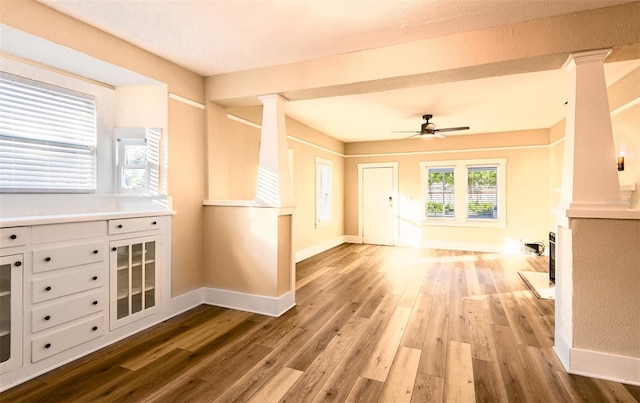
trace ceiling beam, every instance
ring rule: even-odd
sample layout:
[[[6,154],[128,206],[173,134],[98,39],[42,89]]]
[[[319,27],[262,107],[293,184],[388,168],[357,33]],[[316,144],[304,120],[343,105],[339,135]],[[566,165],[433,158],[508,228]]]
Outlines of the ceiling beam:
[[[283,94],[287,99],[296,100],[372,92],[528,72],[559,69],[570,53],[601,48],[613,48],[609,61],[640,59],[640,24],[636,23],[640,11],[640,1],[622,5],[457,34],[300,62],[208,77],[205,81],[205,95],[207,99],[228,106],[259,105],[258,95],[273,93]]]

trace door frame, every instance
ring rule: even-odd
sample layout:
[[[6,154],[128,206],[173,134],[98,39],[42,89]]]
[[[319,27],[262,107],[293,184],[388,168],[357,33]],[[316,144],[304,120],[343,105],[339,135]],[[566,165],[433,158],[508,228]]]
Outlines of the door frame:
[[[363,207],[363,179],[364,169],[371,168],[392,168],[393,171],[392,176],[393,181],[392,185],[394,202],[393,211],[393,245],[397,245],[398,237],[399,198],[398,195],[398,172],[399,162],[381,162],[377,163],[357,163],[358,173],[358,235],[360,243],[363,243],[364,238],[363,229]]]

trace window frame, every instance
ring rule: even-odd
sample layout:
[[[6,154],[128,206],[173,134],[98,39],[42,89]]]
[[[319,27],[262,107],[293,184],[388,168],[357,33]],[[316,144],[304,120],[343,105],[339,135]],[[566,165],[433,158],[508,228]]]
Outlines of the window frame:
[[[315,227],[318,228],[326,227],[332,224],[333,220],[332,202],[333,198],[333,161],[317,156],[315,158]],[[325,217],[321,210],[322,204],[320,199],[322,190],[321,175],[323,169],[328,169],[327,201],[326,199],[327,212]]]
[[[155,195],[160,194],[160,190],[162,186],[160,182],[160,170],[162,155],[162,130],[158,128],[117,128],[113,131],[116,135],[116,151],[115,155],[117,192],[121,194],[150,194]],[[145,186],[138,188],[124,188],[124,169],[145,169]],[[133,146],[144,145],[147,147],[145,160],[145,165],[126,165],[126,147],[129,145]]]
[[[420,169],[420,175],[421,225],[469,227],[506,228],[507,205],[506,170],[507,158],[494,158],[489,159],[450,160],[442,161],[423,161],[419,163]],[[467,173],[469,167],[497,167],[497,218],[468,218],[468,192]],[[454,217],[429,217],[427,213],[428,196],[427,192],[428,168],[450,168],[454,167],[455,198]]]

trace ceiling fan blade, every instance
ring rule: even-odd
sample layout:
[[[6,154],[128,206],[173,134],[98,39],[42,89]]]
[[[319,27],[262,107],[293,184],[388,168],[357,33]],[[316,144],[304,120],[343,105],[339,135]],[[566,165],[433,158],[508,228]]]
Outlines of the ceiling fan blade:
[[[433,135],[434,137],[439,138],[441,139],[447,137],[443,134],[441,134],[436,131]]]
[[[406,138],[405,139],[405,140],[408,139],[418,136],[422,136],[421,135],[419,132],[415,132],[417,133],[413,135]]]
[[[420,132],[418,131],[412,130],[414,131],[391,131],[391,133],[411,133],[420,134]]]
[[[438,132],[446,132],[464,130],[468,130],[471,128],[467,126],[465,127],[456,127],[448,128],[436,129],[433,131]]]

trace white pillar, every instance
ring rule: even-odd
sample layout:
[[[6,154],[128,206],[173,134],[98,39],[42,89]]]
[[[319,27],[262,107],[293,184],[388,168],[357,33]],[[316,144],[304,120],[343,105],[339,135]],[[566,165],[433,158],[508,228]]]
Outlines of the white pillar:
[[[568,216],[581,215],[580,211],[590,211],[607,210],[623,208],[617,172],[615,149],[611,123],[607,89],[604,73],[604,60],[611,53],[611,49],[572,54],[563,66],[570,74],[570,85],[564,145],[563,171],[560,208],[567,210]]]
[[[576,333],[582,337],[588,330],[584,320],[576,319],[585,315],[585,301],[589,300],[592,290],[585,290],[584,280],[607,268],[591,266],[584,257],[584,253],[595,253],[601,258],[610,256],[613,262],[617,251],[607,247],[600,250],[586,250],[582,240],[596,238],[602,235],[578,231],[578,237],[574,237],[573,229],[576,223],[592,222],[596,219],[623,220],[640,218],[640,211],[634,211],[622,202],[617,170],[615,150],[604,70],[604,62],[611,49],[572,54],[563,66],[570,73],[570,83],[564,147],[561,193],[560,203],[554,211],[557,225],[556,234],[555,331],[554,350],[565,367],[569,372],[590,373],[583,365],[589,361],[584,359],[586,353],[575,345]],[[595,220],[598,224],[585,228],[602,227],[603,231],[615,224],[605,220]],[[612,367],[598,362],[606,371]],[[604,275],[607,281],[617,281]],[[604,352],[603,357],[611,352]],[[632,247],[625,250],[636,250]]]
[[[259,97],[263,105],[262,126],[256,194],[256,200],[261,204],[272,207],[290,207],[295,204],[292,189],[289,170],[285,109],[286,100],[282,96],[274,94]]]

